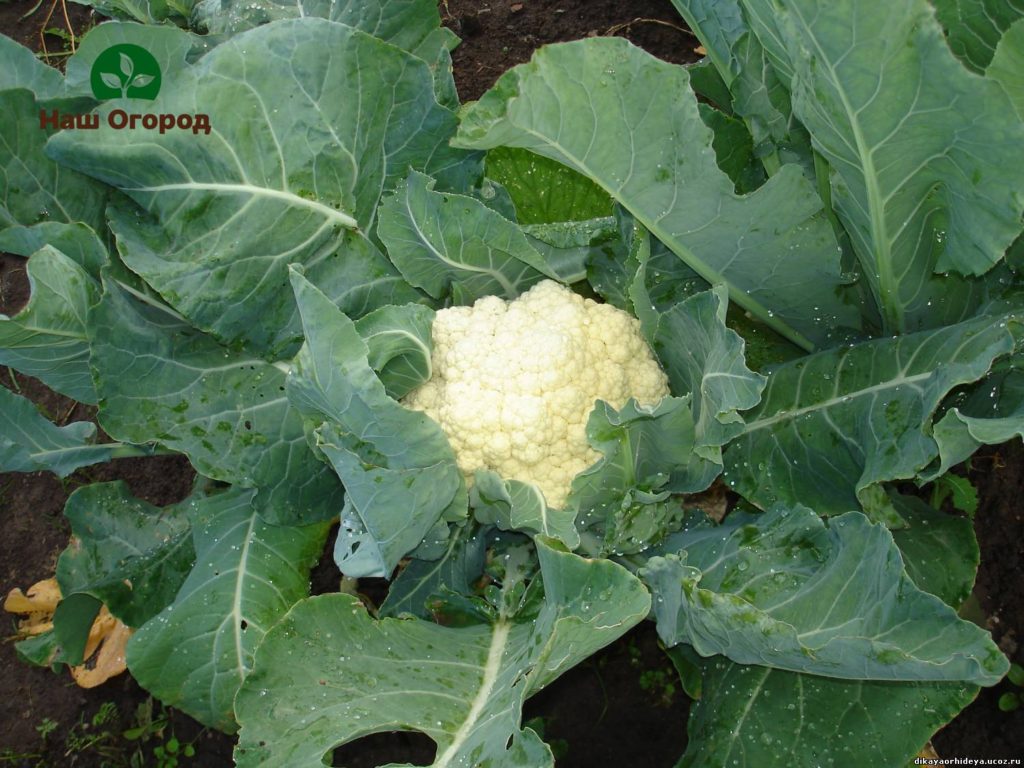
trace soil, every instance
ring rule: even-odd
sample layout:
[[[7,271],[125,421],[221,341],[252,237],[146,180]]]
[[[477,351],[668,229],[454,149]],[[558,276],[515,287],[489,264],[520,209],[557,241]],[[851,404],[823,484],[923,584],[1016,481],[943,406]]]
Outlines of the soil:
[[[205,729],[180,712],[161,709],[126,674],[90,691],[77,688],[65,674],[53,674],[19,663],[10,642],[0,644],[0,765],[33,767],[157,765],[153,749],[165,745],[172,736],[195,747],[196,755],[181,765],[222,768],[231,763],[232,738]],[[574,669],[528,702],[524,718],[553,745],[561,768],[607,765],[650,768],[671,767],[685,748],[687,703],[648,622],[630,635]],[[643,0],[626,4],[610,0],[440,1],[443,20],[464,40],[454,54],[455,78],[463,101],[476,99],[510,66],[525,61],[541,44],[617,33],[674,64],[696,60],[696,39],[686,30],[668,0]],[[161,506],[185,497],[195,476],[183,457],[124,460],[81,470],[63,481],[45,473],[0,475],[0,511],[6,532],[0,541],[0,591],[28,586],[53,574],[56,558],[67,543],[69,532],[61,511],[69,493],[81,484],[102,480],[124,479],[136,496]],[[982,499],[975,521],[983,558],[975,593],[998,643],[1015,661],[1023,661],[1024,619],[1019,499],[1024,491],[1024,449],[1019,441],[984,452],[974,459],[970,473]],[[934,738],[939,755],[1002,758],[1024,756],[1024,708],[1012,714],[999,711],[997,699],[1011,688],[1007,682],[983,692],[965,712]],[[67,39],[40,30],[54,28],[79,34],[96,21],[90,9],[68,3],[66,16],[61,0],[47,0],[32,14],[33,0],[16,0],[0,5],[0,32],[34,49],[48,52],[48,61],[59,67],[66,57]],[[334,765],[364,768],[390,762],[430,763],[434,746],[424,736],[383,734],[361,740],[336,751]],[[0,368],[0,384],[25,394],[58,424],[94,418],[94,410],[51,392],[37,381]],[[28,300],[23,259],[0,254],[0,313],[13,314]],[[314,593],[336,590],[339,575],[329,556],[311,574]],[[126,741],[123,730],[153,722],[143,740]],[[382,585],[361,585],[370,592]]]

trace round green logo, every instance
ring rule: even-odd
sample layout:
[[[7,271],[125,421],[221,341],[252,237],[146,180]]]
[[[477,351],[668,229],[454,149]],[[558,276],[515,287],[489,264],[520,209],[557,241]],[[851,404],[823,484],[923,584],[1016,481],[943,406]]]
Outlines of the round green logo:
[[[161,74],[159,66],[154,56],[142,47],[126,43],[112,46],[103,51],[96,59],[91,69],[91,86],[96,99],[103,100],[117,98],[129,98],[153,100],[157,97],[161,84]]]

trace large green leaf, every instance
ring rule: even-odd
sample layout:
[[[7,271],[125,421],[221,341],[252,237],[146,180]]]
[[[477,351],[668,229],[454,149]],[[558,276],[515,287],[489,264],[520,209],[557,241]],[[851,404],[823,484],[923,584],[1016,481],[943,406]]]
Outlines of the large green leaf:
[[[64,598],[79,593],[89,594],[104,603],[113,615],[131,627],[139,627],[173,602],[178,591],[193,566],[195,555],[187,512],[196,499],[160,509],[133,497],[125,484],[120,482],[92,484],[79,489],[69,498],[64,511],[72,528],[73,540],[57,561],[57,578]]]
[[[1012,101],[1020,119],[1024,121],[1024,20],[1018,20],[1007,31],[999,42],[993,59],[985,74],[990,78],[999,82]]]
[[[444,184],[461,186],[477,166],[472,155],[447,147],[455,126],[454,115],[434,100],[430,70],[422,60],[355,29],[320,19],[307,18],[260,27],[224,42],[177,75],[174,88],[165,88],[151,107],[156,113],[209,115],[210,133],[176,129],[161,133],[139,129],[114,130],[105,123],[110,112],[127,106],[115,100],[102,105],[98,131],[61,133],[48,144],[48,152],[63,163],[122,189],[149,215],[121,214],[117,227],[122,258],[193,324],[227,342],[248,341],[255,350],[272,354],[293,352],[300,329],[294,299],[286,288],[288,264],[303,263],[307,274],[331,296],[351,288],[350,251],[363,261],[370,246],[349,231],[372,232],[381,191],[394,188],[410,166],[432,173]]]
[[[960,321],[976,309],[986,287],[961,275],[978,276],[990,270],[1020,231],[1024,194],[1024,181],[1016,169],[1024,159],[1024,128],[999,84],[968,73],[952,54],[926,0],[893,3],[885,0],[791,0],[778,4],[762,0],[743,0],[746,9],[760,18],[770,17],[793,69],[793,108],[832,169],[832,197],[881,313],[885,332],[898,333]],[[954,270],[960,275],[936,275]]]
[[[113,437],[135,443],[154,441],[186,454],[199,472],[214,479],[262,489],[261,499],[275,520],[296,522],[333,517],[341,508],[341,487],[330,468],[309,449],[301,416],[290,407],[285,391],[285,372],[255,356],[226,348],[163,308],[134,298],[126,289],[107,278],[104,297],[92,314],[90,334],[93,339],[92,358],[100,399],[99,419],[104,429]]]
[[[473,198],[434,191],[433,179],[414,171],[381,206],[379,232],[391,259],[409,283],[422,289],[437,300],[452,295],[460,304],[468,304],[487,295],[499,295],[511,301],[546,277],[556,277],[517,225]]]
[[[891,506],[877,488],[881,482],[915,477],[935,457],[938,448],[930,433],[933,411],[952,388],[982,378],[996,359],[1014,349],[1013,319],[983,318],[952,326],[891,339],[874,340],[801,358],[773,369],[759,406],[745,414],[745,432],[725,450],[726,480],[737,491],[764,509],[778,501],[807,504],[824,516],[861,508],[891,520]]]
[[[779,505],[758,516],[733,512],[722,525],[714,526],[695,516],[686,529],[671,537],[662,548],[669,555],[652,557],[640,573],[654,593],[658,632],[667,645],[688,642],[703,656],[721,654],[738,662],[848,679],[963,681],[993,686],[1009,667],[987,632],[957,616],[954,610],[938,598],[917,589],[905,572],[901,555],[888,531],[859,513],[849,513],[826,522],[808,508]]]
[[[948,44],[954,54],[976,72],[983,72],[992,60],[1003,33],[1017,20],[1024,16],[1024,4],[1018,0],[931,0],[938,20],[946,30]]]
[[[424,414],[408,410],[387,395],[384,385],[371,368],[368,348],[351,319],[338,310],[328,298],[298,273],[292,272],[292,281],[306,337],[288,380],[288,398],[315,427],[316,442],[345,484],[346,496],[335,556],[341,571],[350,576],[390,576],[400,559],[416,548],[443,515],[454,519],[465,518],[467,506],[465,486],[449,443],[438,425]]]
[[[48,125],[45,129],[40,126],[40,111],[54,108],[52,103],[44,105],[37,101],[31,91],[20,89],[0,91],[0,113],[5,117],[0,123],[0,230],[17,225],[29,226],[43,221],[84,222],[97,231],[102,231],[107,191],[102,185],[75,171],[59,166],[44,154],[43,148],[54,129]]]
[[[88,316],[90,307],[99,299],[99,285],[81,266],[54,248],[47,246],[28,259],[27,270],[31,291],[29,303],[12,319],[0,313],[0,365],[9,366],[27,375],[36,377],[53,389],[81,402],[94,404],[97,400],[89,366]]]
[[[57,69],[46,64],[32,51],[16,42],[10,36],[0,35],[0,90],[7,90],[19,88],[32,91],[39,100],[51,99],[61,95],[64,87],[63,79]]]
[[[977,688],[959,683],[920,683],[838,680],[762,667],[743,666],[718,657],[703,661],[703,696],[691,706],[688,747],[677,768],[839,768],[856,764],[892,768],[904,768],[930,737],[975,697]]]
[[[108,461],[114,457],[114,446],[95,444],[96,426],[90,422],[77,422],[61,427],[56,426],[40,413],[31,401],[0,385],[0,472],[31,472],[47,470],[64,477],[83,466]]]
[[[254,490],[231,489],[222,493],[192,499],[188,505],[197,562],[172,603],[133,634],[126,655],[130,671],[141,685],[167,704],[179,708],[205,724],[226,731],[234,731],[233,701],[239,686],[251,668],[254,651],[272,625],[297,601],[308,594],[310,568],[320,555],[329,527],[325,524],[280,527],[267,524],[253,504]]]
[[[836,326],[858,326],[857,309],[845,303],[838,270],[839,250],[816,193],[797,167],[785,166],[757,191],[745,196],[735,195],[732,180],[716,166],[712,132],[703,124],[685,69],[661,62],[618,38],[602,38],[546,47],[535,54],[531,62],[508,71],[486,95],[464,112],[455,145],[483,149],[504,145],[522,147],[563,163],[591,178],[708,282],[727,284],[731,300],[806,349],[827,341]]]
[[[522,705],[526,697],[592,653],[616,639],[645,616],[651,601],[639,581],[624,569],[608,561],[587,560],[549,547],[541,541],[539,548],[545,595],[538,614],[514,615],[502,610],[492,624],[449,629],[423,620],[371,619],[355,598],[345,595],[325,595],[301,602],[271,631],[257,653],[256,666],[236,700],[241,732],[235,760],[239,766],[319,765],[332,748],[372,733],[393,730],[413,730],[426,734],[438,744],[435,768],[484,764],[497,768],[552,768],[554,761],[550,751],[533,730],[520,728]]]

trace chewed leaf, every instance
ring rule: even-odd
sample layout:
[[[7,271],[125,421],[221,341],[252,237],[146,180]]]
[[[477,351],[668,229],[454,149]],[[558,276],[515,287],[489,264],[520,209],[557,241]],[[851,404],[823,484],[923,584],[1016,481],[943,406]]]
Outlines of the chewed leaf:
[[[257,652],[254,670],[235,699],[241,730],[235,757],[239,768],[319,765],[332,748],[372,733],[396,729],[422,732],[438,744],[434,767],[485,765],[495,768],[552,768],[552,753],[533,730],[521,726],[523,700],[587,656],[621,636],[647,614],[651,600],[638,580],[622,567],[609,561],[588,560],[557,549],[540,540],[538,548],[545,591],[539,614],[522,618],[501,613],[493,623],[451,628],[420,619],[373,619],[355,597],[342,594],[321,595],[298,603],[267,635]]]
[[[328,528],[327,524],[278,526],[265,523],[264,511],[253,506],[253,491],[232,488],[222,493],[192,499],[189,504],[196,563],[172,604],[145,624],[134,635],[127,651],[131,673],[145,688],[166,703],[181,709],[205,724],[226,731],[234,730],[233,700],[238,687],[251,667],[254,650],[266,632],[295,602],[309,593],[308,571],[322,551]]]
[[[658,632],[666,644],[689,643],[703,656],[722,654],[739,663],[754,664],[844,679],[964,681],[988,686],[997,683],[1009,665],[986,631],[958,617],[952,607],[916,587],[907,574],[899,551],[886,527],[871,523],[861,513],[849,513],[826,522],[808,508],[779,505],[760,515],[732,512],[720,526],[711,525],[694,515],[687,528],[671,537],[660,549],[667,554],[651,558],[641,574],[654,593]]]
[[[806,504],[824,516],[862,508],[883,515],[892,508],[878,491],[881,482],[913,478],[933,460],[940,448],[930,434],[934,411],[952,388],[982,378],[996,360],[1014,349],[1017,319],[987,317],[926,332],[869,341],[812,355],[778,366],[771,373],[760,405],[745,414],[744,433],[730,443],[725,453],[726,479],[730,486],[764,509],[779,501]]]
[[[89,363],[89,336],[87,323],[90,309],[100,298],[99,285],[81,265],[48,244],[30,257],[27,268],[31,291],[29,303],[11,319],[0,313],[0,365],[9,366],[27,375],[36,377],[55,390],[84,403],[95,404],[97,399]],[[52,225],[47,229],[52,232],[59,225]]]
[[[122,85],[121,81],[117,75],[112,73],[105,73],[99,73],[104,84],[111,88],[121,89]]]
[[[702,122],[686,69],[657,60],[619,38],[599,38],[543,47],[530,62],[506,72],[489,92],[464,110],[454,145],[482,149],[504,146],[520,147],[561,162],[593,180],[709,283],[727,285],[730,299],[807,350],[828,340],[838,326],[856,327],[860,322],[855,307],[845,303],[837,246],[831,227],[821,214],[823,204],[799,168],[789,163],[750,195],[736,196],[733,181],[716,166],[712,132]]]
[[[112,448],[102,444],[95,444],[96,426],[90,422],[76,422],[60,427],[51,422],[39,412],[31,401],[0,385],[0,472],[33,472],[42,470],[51,471],[63,478],[81,467],[111,460]]]

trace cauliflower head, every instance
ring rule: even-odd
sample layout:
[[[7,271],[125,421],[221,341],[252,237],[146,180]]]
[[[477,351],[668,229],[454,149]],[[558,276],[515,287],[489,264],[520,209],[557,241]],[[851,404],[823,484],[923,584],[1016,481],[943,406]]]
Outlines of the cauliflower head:
[[[512,302],[489,295],[469,307],[454,307],[437,311],[432,327],[432,377],[403,400],[407,407],[424,412],[441,425],[454,450],[459,468],[471,484],[474,471],[488,468],[502,477],[537,484],[551,507],[564,506],[574,476],[601,458],[586,442],[585,427],[596,400],[604,400],[618,409],[632,396],[642,404],[654,404],[669,393],[667,379],[641,334],[638,320],[620,309],[582,297],[554,281],[545,280]]]

